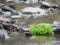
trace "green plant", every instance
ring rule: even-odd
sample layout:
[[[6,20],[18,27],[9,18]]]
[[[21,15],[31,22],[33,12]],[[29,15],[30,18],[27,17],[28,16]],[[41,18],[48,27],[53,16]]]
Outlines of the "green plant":
[[[41,23],[34,25],[30,28],[29,32],[34,35],[53,35],[55,33],[53,33],[51,24],[44,23]]]

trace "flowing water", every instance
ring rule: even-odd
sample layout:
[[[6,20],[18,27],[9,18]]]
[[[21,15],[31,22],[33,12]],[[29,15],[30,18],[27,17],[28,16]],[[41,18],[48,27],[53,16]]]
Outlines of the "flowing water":
[[[18,35],[20,36],[16,36],[11,39],[9,40],[11,41],[5,40],[7,41],[2,40],[0,41],[0,45],[60,45],[60,34],[56,34],[52,37],[46,36],[40,36],[32,39],[29,37],[27,37],[23,34]],[[23,19],[20,20],[20,22],[23,22],[27,24],[36,23],[46,23],[44,22],[49,23],[53,23],[55,21],[60,21],[60,14],[56,14],[58,15],[52,15],[40,17],[34,20],[35,19],[30,20],[32,19],[27,20],[27,21]],[[57,12],[60,13],[60,11]]]
[[[60,45],[60,34],[57,34],[52,37],[48,36],[38,36],[34,38],[30,39],[32,38],[22,36],[21,34],[20,37],[21,35],[20,39],[18,39],[14,41],[3,41],[5,42],[0,41],[0,45]]]
[[[0,41],[0,45],[60,45],[60,34],[56,34],[53,36],[52,37],[48,36],[38,36],[36,37],[31,39],[30,37],[26,37],[24,34],[20,34],[19,36],[12,37],[12,39],[4,41],[2,40]],[[52,22],[56,20],[57,22],[57,20],[60,21],[60,15],[59,14],[57,15],[47,16],[42,18],[42,17],[35,20],[38,20],[38,22],[41,22],[54,23]],[[29,22],[32,20],[25,22],[29,24],[30,23],[35,23],[32,21],[33,22]],[[41,21],[39,21],[39,20],[40,20]]]

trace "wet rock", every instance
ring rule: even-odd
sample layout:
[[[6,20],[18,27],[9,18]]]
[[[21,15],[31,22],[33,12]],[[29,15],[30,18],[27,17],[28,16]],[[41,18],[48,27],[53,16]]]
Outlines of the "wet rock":
[[[58,8],[58,5],[55,4],[50,2],[42,1],[41,3],[42,7],[48,8],[52,7],[53,8]]]
[[[26,21],[27,20],[32,17],[30,16],[32,15],[22,15],[22,19],[23,17]]]
[[[22,13],[19,11],[15,12],[17,13],[13,13],[13,15],[9,16],[13,19],[23,18],[22,17]]]
[[[2,15],[3,15],[7,17],[7,16],[11,16],[11,12],[6,12],[8,11],[4,12],[2,10]]]
[[[55,27],[60,26],[60,21],[54,21],[53,24]]]
[[[10,17],[16,19],[21,18],[21,15],[14,15]]]
[[[25,34],[27,37],[34,36],[28,32],[25,32]]]
[[[26,32],[30,29],[26,27],[25,27],[21,27],[21,29],[25,32]]]
[[[53,32],[56,34],[60,33],[60,21],[57,21],[57,20],[53,22],[52,27]]]
[[[30,39],[32,39],[36,37],[37,36],[34,36],[30,37]]]
[[[2,7],[2,10],[5,11],[10,11],[12,13],[16,13],[18,12],[14,9],[8,6],[6,6]]]
[[[0,7],[3,7],[5,5],[2,3],[0,3]]]
[[[4,16],[0,16],[0,21],[4,22],[8,22],[12,20],[11,19]]]
[[[4,40],[6,40],[10,38],[10,36],[9,36],[7,31],[3,29],[0,30],[0,35],[2,36]]]
[[[43,15],[47,16],[48,15],[47,10],[39,8],[40,7],[27,7],[23,9],[22,10],[23,13],[26,12],[31,13],[30,15],[32,16],[28,16],[28,14],[26,13],[27,15],[25,18],[28,17],[32,17],[34,19],[40,17],[38,16],[43,16]],[[34,10],[34,11],[33,12],[33,10]],[[43,12],[43,13],[42,14],[42,12]]]
[[[13,14],[17,13],[15,9],[11,8],[8,6],[4,6],[0,8],[0,11],[3,16],[11,16]]]
[[[53,27],[53,31],[55,34],[59,34],[60,32],[60,27]]]
[[[15,2],[12,0],[6,0],[6,2],[13,3]]]

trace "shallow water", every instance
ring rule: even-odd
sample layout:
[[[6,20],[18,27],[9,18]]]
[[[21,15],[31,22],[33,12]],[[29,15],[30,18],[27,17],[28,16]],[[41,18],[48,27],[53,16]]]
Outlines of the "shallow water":
[[[29,38],[31,37],[25,37],[25,35],[24,34],[20,34],[19,37],[15,37],[12,39],[9,40],[11,41],[6,40],[6,41],[1,40],[0,43],[0,45],[60,45],[60,34],[57,34],[52,37],[46,37],[48,36],[44,37],[46,36],[40,36],[36,38],[32,39]],[[60,14],[56,14],[58,15],[52,15],[40,17],[34,20],[35,19],[31,19],[27,20],[21,19],[20,22],[23,22],[27,24],[38,23],[52,23],[57,20],[60,21]],[[57,12],[60,13],[60,11]],[[14,40],[14,38],[15,38],[15,39]]]
[[[0,41],[0,45],[60,45],[60,34],[56,34],[53,37],[48,37],[48,36],[40,36],[32,39],[30,37],[26,37],[24,34],[20,34],[19,36],[12,37],[12,39],[10,39],[10,41],[4,41],[4,42],[3,41]],[[33,20],[29,20],[29,21],[24,21],[29,24],[29,23],[35,23],[35,22],[41,23],[40,22],[53,23],[56,20],[56,21],[60,21],[60,15],[58,14],[58,15],[45,16],[45,17],[37,18],[35,22],[33,22]],[[32,22],[31,21],[32,21]]]
[[[20,36],[11,37],[13,38],[9,40],[11,41],[7,40],[5,41],[1,40],[0,42],[0,45],[60,45],[60,34],[56,34],[52,37],[45,36],[41,36],[31,39],[29,38],[31,37],[27,37],[23,34],[18,35]],[[33,20],[29,19],[31,20],[21,20],[21,22],[25,22],[24,21],[27,23],[25,24],[36,23],[41,23],[39,22],[43,23],[42,22],[46,23],[44,22],[49,23],[53,23],[55,21],[60,21],[60,15],[58,14],[56,15],[52,15],[40,17],[34,20],[32,19]]]
[[[0,41],[0,45],[60,45],[60,34],[57,34],[52,37],[46,36],[38,36],[32,39],[28,38],[30,37],[26,37],[19,35],[21,36],[20,39],[18,39],[14,41],[6,41],[4,42]]]

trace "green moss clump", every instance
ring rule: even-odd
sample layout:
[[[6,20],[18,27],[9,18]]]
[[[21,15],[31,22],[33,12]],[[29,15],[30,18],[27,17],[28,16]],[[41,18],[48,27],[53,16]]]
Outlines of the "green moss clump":
[[[41,23],[34,25],[30,28],[29,32],[34,35],[53,35],[55,33],[53,33],[51,24],[44,23]]]

